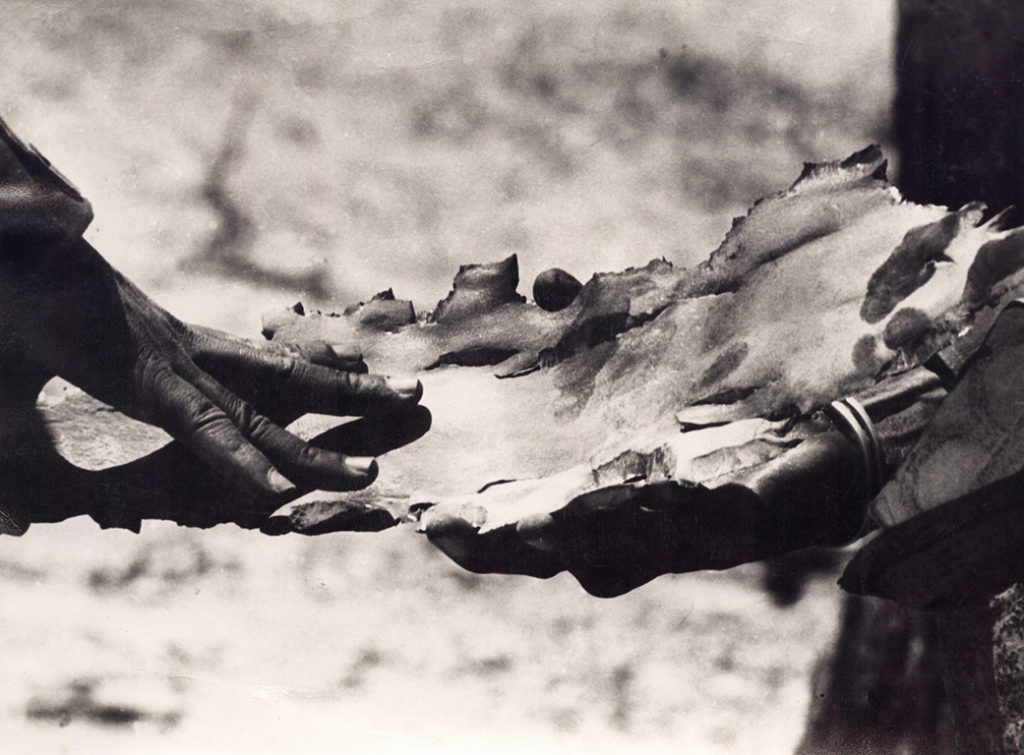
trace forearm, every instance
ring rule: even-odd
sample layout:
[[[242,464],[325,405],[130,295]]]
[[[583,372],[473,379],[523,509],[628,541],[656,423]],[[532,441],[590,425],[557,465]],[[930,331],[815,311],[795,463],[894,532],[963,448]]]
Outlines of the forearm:
[[[29,238],[43,240],[54,243],[76,239],[84,232],[92,217],[91,207],[87,201],[75,202],[60,192],[37,190],[33,191],[19,185],[0,184],[0,238]],[[0,243],[0,254],[10,253],[9,244]]]
[[[833,547],[846,544],[875,525],[868,518],[867,505],[877,492],[867,473],[868,462],[857,442],[835,429],[806,439],[793,449],[711,491],[705,516],[719,525],[711,530],[729,534],[715,542],[713,535],[701,539],[707,546],[699,564],[684,548],[679,551],[679,565],[690,569],[723,568],[813,546]],[[873,416],[882,458],[881,478],[876,484],[883,483],[893,474],[930,421],[946,393],[934,376],[921,369],[877,388],[861,399]]]
[[[93,218],[91,204],[40,154],[17,138],[0,118],[0,255],[38,251],[40,247],[29,244],[11,244],[14,239],[33,239],[51,244],[76,240],[80,237]]]

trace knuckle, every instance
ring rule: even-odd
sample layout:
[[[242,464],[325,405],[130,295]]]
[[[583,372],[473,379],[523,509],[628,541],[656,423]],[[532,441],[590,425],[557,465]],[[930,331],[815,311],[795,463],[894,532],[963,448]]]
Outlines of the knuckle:
[[[308,443],[304,443],[298,451],[297,457],[299,462],[308,465],[312,465],[318,462],[321,458],[322,454],[318,449]]]
[[[238,399],[233,408],[233,418],[236,425],[249,437],[258,438],[265,436],[272,430],[273,425],[266,417],[259,413],[250,402]]]
[[[223,423],[225,419],[225,415],[215,406],[211,403],[207,402],[197,408],[190,416],[188,430],[194,436],[209,434],[217,434],[219,428]]]
[[[147,345],[143,345],[139,350],[134,366],[134,379],[137,386],[144,391],[156,391],[160,388],[159,382],[165,382],[168,377],[169,365]]]
[[[235,409],[236,422],[240,427],[251,428],[258,424],[263,418],[256,411],[252,404],[243,400],[238,400]]]
[[[131,399],[131,404],[146,419],[162,426],[169,424],[176,424],[181,411],[180,407],[184,399],[176,376],[168,362],[159,355],[148,349],[140,350],[133,369],[132,380],[134,395]]]

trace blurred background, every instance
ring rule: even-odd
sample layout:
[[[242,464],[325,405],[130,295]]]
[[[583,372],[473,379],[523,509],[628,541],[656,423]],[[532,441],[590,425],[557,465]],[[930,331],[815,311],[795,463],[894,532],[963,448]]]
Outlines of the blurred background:
[[[252,329],[262,307],[297,298],[336,308],[388,287],[426,309],[445,296],[457,265],[518,253],[524,282],[553,264],[582,277],[663,256],[682,265],[701,261],[754,200],[793,182],[804,161],[840,158],[888,135],[894,10],[888,0],[860,3],[768,2],[524,2],[502,6],[458,0],[427,3],[252,0],[212,4],[192,0],[5,2],[5,42],[0,53],[0,108],[11,125],[43,151],[93,202],[97,216],[89,237],[114,264],[189,318]],[[242,297],[240,282],[264,286],[256,303]]]
[[[874,141],[889,146],[895,8],[890,0],[855,3],[697,0],[485,3],[468,0],[346,3],[323,0],[45,0],[1,0],[5,23],[0,55],[0,114],[82,190],[97,214],[87,237],[110,261],[181,318],[255,337],[262,312],[301,301],[309,307],[336,310],[388,288],[426,312],[445,296],[458,265],[518,254],[524,294],[538,271],[559,265],[581,278],[662,257],[682,266],[701,262],[757,197],[792,184],[805,162],[842,158]],[[598,602],[563,576],[547,582],[463,574],[408,532],[270,540],[226,526],[205,533],[147,524],[141,536],[100,531],[88,521],[34,527],[26,537],[0,543],[1,636],[8,656],[0,673],[0,727],[23,751],[188,752],[487,751],[616,752],[791,752],[799,738],[809,697],[811,667],[836,630],[838,595],[831,576],[820,577],[794,609],[778,609],[761,590],[757,567],[662,579],[620,599]]]

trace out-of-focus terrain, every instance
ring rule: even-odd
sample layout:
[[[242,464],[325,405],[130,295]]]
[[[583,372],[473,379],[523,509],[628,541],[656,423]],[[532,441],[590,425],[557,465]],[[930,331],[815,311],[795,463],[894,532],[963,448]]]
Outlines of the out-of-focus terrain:
[[[663,257],[682,265],[702,260],[755,198],[790,184],[805,161],[839,158],[886,136],[893,19],[889,3],[660,2],[360,3],[252,0],[228,3],[4,0],[4,44],[0,46],[0,113],[84,191],[97,213],[88,237],[110,260],[182,318],[255,336],[261,312],[300,300],[315,307],[338,308],[389,287],[425,311],[444,295],[458,264],[519,254],[524,294],[537,271],[557,264],[582,278]],[[202,532],[148,524],[140,537],[73,520],[0,542],[0,637],[7,652],[0,682],[0,735],[26,752],[336,752],[341,751],[788,752],[798,740],[808,699],[810,668],[836,629],[838,592],[827,575],[791,610],[776,609],[760,589],[758,567],[661,579],[612,602],[590,598],[564,575],[547,582],[461,573],[410,531],[271,539],[229,527]]]

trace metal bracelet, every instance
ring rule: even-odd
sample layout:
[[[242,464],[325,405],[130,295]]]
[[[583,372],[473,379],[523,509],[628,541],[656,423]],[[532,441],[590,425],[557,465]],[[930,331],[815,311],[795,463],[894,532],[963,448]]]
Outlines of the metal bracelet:
[[[859,446],[865,465],[867,488],[870,497],[874,498],[883,486],[884,477],[883,458],[881,442],[873,423],[865,408],[856,398],[847,397],[831,403],[826,409],[826,413],[840,432]]]

